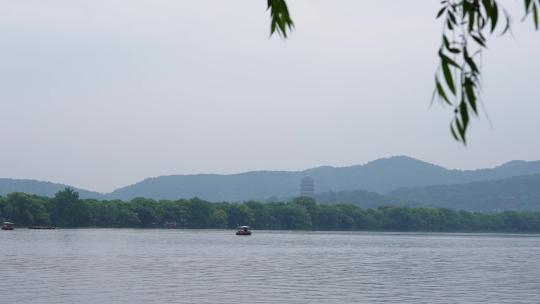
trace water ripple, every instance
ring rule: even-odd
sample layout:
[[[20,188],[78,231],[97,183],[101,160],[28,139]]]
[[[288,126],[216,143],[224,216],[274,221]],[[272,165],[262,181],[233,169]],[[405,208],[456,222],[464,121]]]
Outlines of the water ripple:
[[[230,231],[94,229],[39,231],[19,229],[14,231],[0,233],[0,303],[46,303],[257,303],[431,303],[540,303],[540,237],[534,236],[474,234],[455,234],[327,233],[312,233],[256,231],[252,237],[237,237]]]

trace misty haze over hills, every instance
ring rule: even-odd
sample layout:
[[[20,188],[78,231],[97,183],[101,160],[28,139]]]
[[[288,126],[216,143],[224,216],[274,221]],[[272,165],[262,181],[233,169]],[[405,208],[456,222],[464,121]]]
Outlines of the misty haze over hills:
[[[465,208],[483,192],[473,194],[473,189],[491,189],[493,194],[501,192],[496,189],[506,189],[510,194],[515,187],[525,191],[521,198],[529,198],[528,205],[534,204],[529,201],[537,196],[527,194],[526,189],[534,188],[538,179],[523,177],[521,184],[507,178],[540,174],[540,161],[512,161],[491,169],[467,170],[451,170],[435,165],[405,156],[398,156],[375,160],[366,164],[347,167],[335,167],[325,166],[295,172],[283,171],[256,171],[229,175],[211,174],[162,176],[146,179],[138,183],[121,188],[107,194],[78,189],[82,198],[113,199],[129,200],[138,197],[158,199],[173,199],[197,197],[211,201],[241,201],[253,199],[264,200],[275,198],[290,198],[298,195],[300,182],[303,177],[310,176],[315,180],[316,198],[322,202],[334,202],[353,203],[368,207],[374,207],[382,205],[423,205],[438,204],[445,207]],[[8,193],[18,191],[47,196],[52,196],[56,192],[66,187],[65,185],[28,180],[0,179],[0,194],[4,195]],[[498,180],[493,187],[491,182],[484,184],[457,185]],[[511,203],[500,199],[495,199],[501,207]],[[464,194],[476,195],[474,199]],[[469,190],[458,191],[465,188]]]

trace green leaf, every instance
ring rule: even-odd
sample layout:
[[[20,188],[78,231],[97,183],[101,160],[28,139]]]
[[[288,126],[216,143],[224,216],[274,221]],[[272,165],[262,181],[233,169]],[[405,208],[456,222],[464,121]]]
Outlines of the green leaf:
[[[462,124],[462,129],[460,132],[460,134],[463,140],[465,141],[465,135],[469,122],[469,115],[467,105],[464,101],[461,101],[459,108],[460,115]]]
[[[475,94],[474,88],[474,84],[470,78],[466,78],[464,83],[465,91],[469,104],[476,115],[478,114],[477,109],[476,102],[477,98]]]
[[[442,49],[439,50],[439,55],[441,59],[443,62],[445,61],[449,64],[459,69],[461,69],[461,67],[453,60],[444,54]]]
[[[488,14],[488,16],[492,14],[492,1],[490,0],[482,0],[482,2],[487,14]]]
[[[538,7],[535,3],[535,5],[533,5],[533,19],[535,26],[536,30],[540,29],[539,28],[539,20]]]
[[[498,11],[498,7],[496,2],[494,2],[494,5],[492,9],[491,24],[491,33],[493,33],[497,25],[498,21],[498,15],[499,17]]]
[[[454,83],[453,78],[451,74],[450,68],[447,62],[443,60],[442,65],[443,72],[446,83],[448,87],[455,96],[456,93],[456,89]]]
[[[466,133],[466,129],[461,123],[459,120],[460,119],[455,119],[456,128],[457,128],[460,139],[459,140],[465,144],[466,142],[466,137],[465,139]]]
[[[444,12],[445,12],[447,7],[445,6],[441,8],[437,14],[436,19],[437,17],[437,19],[441,17]]]
[[[454,138],[456,141],[460,141],[460,140],[456,132],[452,123],[451,123],[450,127],[451,133]]]
[[[479,70],[476,64],[472,58],[469,55],[466,47],[464,47],[463,52],[464,59],[467,65],[469,65],[469,66],[473,72],[473,73],[478,74],[479,72]]]
[[[454,27],[450,20],[447,20],[447,25],[448,29],[452,31]]]
[[[445,35],[443,35],[443,43],[446,48],[450,48],[450,44],[449,41]]]
[[[271,35],[276,32],[286,38],[287,38],[287,31],[291,31],[294,26],[294,23],[290,17],[287,5],[285,0],[268,0],[267,2],[268,6],[267,10],[270,10],[271,20]]]
[[[482,37],[481,37],[471,34],[470,36],[480,45],[485,48],[486,48],[485,39]]]
[[[462,12],[462,16],[464,19],[466,15],[472,10],[472,6],[470,2],[466,0],[462,1],[461,0]]]
[[[474,22],[476,14],[476,12],[471,8],[468,12],[468,19],[469,19],[468,23],[469,31],[473,31],[474,29]],[[463,1],[466,2],[468,1]]]
[[[453,24],[451,25],[455,25],[457,24],[455,16],[451,11],[448,11],[448,19],[449,23]]]
[[[529,12],[531,7],[532,1],[533,0],[525,0],[525,8],[527,13]]]
[[[443,43],[448,51],[452,53],[456,54],[460,53],[460,50],[456,48],[451,47],[451,45],[446,36],[443,35]]]
[[[451,105],[451,103],[446,94],[442,86],[437,78],[436,79],[436,89],[437,93],[447,104]]]

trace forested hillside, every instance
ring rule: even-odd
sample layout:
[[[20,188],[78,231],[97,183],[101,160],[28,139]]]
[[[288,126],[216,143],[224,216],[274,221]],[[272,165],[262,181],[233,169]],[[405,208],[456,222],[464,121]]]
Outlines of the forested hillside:
[[[491,181],[476,182],[456,185],[441,185],[413,188],[405,188],[394,191],[388,194],[387,198],[395,197],[409,206],[426,206],[478,211],[524,210],[540,210],[540,174],[523,176]]]
[[[382,206],[434,207],[473,211],[492,212],[507,210],[531,210],[540,211],[540,174],[536,174],[489,181],[476,182],[463,184],[445,185],[438,185],[410,188],[402,188],[384,195],[360,190],[342,191],[334,191],[317,194],[315,197],[318,203],[346,203],[365,208],[374,208]]]
[[[314,197],[318,203],[325,204],[351,204],[363,208],[375,208],[383,206],[392,206],[407,205],[400,198],[361,190],[345,190],[341,191],[332,191],[316,194]]]

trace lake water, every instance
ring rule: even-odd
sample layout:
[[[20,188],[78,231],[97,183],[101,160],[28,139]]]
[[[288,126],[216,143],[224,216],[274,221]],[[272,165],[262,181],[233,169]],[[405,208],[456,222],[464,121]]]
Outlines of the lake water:
[[[61,229],[49,231],[18,229],[14,231],[0,231],[0,303],[236,303],[415,303],[540,303],[540,235],[453,234],[387,233],[339,233],[254,231],[251,237],[234,236],[234,231],[212,230]]]

